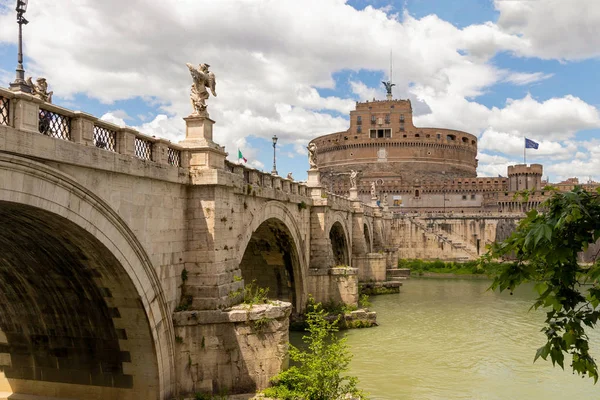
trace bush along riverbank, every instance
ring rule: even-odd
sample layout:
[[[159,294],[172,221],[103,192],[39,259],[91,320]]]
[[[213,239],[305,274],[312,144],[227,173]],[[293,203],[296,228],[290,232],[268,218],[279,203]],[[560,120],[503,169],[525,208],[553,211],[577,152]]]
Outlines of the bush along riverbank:
[[[345,338],[338,336],[339,320],[330,321],[328,317],[330,314],[317,303],[313,302],[306,314],[307,333],[303,338],[307,348],[303,350],[297,348],[290,344],[289,348],[290,358],[295,364],[271,379],[272,386],[263,391],[264,396],[281,400],[332,400],[351,399],[362,400],[367,398],[358,387],[358,381],[356,377],[347,375],[352,355],[349,350]]]
[[[307,302],[306,311],[304,315],[292,316],[290,320],[290,330],[295,331],[305,331],[309,328],[306,316],[316,310],[323,311],[324,317],[330,322],[337,321],[337,329],[341,330],[372,327],[377,325],[376,316],[376,312],[368,309],[371,304],[369,301],[369,296],[363,294],[360,297],[358,306],[353,306],[331,301],[326,303],[316,303],[311,296]]]
[[[461,277],[465,278],[470,277],[486,278],[495,275],[506,263],[490,261],[482,261],[478,260],[463,262],[446,262],[439,260],[428,261],[415,259],[400,259],[398,262],[398,268],[409,268],[411,271],[411,276],[438,277]]]

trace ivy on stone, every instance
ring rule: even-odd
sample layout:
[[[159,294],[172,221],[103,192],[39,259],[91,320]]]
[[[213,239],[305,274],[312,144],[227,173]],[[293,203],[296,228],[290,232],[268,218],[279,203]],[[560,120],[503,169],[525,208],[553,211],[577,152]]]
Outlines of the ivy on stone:
[[[588,192],[576,187],[574,191],[562,193],[556,192],[542,205],[540,212],[533,210],[527,213],[511,236],[504,241],[492,245],[483,262],[504,257],[516,260],[512,263],[504,264],[496,275],[491,288],[512,291],[523,282],[534,282],[538,296],[531,308],[547,308],[545,323],[541,330],[546,336],[547,342],[535,353],[534,362],[540,357],[564,368],[565,355],[570,356],[572,372],[598,380],[598,366],[589,351],[589,340],[584,328],[594,328],[600,316],[598,308],[600,301],[600,263],[596,256],[592,265],[579,265],[578,254],[600,238],[600,192]]]

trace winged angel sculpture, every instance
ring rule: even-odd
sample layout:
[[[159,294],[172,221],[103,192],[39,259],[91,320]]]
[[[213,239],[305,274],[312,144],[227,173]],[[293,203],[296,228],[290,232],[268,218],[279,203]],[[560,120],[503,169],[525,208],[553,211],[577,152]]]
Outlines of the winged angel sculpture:
[[[216,85],[216,81],[214,73],[210,72],[209,69],[210,65],[204,63],[200,64],[198,68],[189,63],[186,63],[192,76],[193,82],[190,97],[192,105],[194,111],[192,115],[199,115],[204,113],[207,106],[205,101],[208,99],[209,95],[207,88],[209,88],[213,96],[217,96],[215,89]]]

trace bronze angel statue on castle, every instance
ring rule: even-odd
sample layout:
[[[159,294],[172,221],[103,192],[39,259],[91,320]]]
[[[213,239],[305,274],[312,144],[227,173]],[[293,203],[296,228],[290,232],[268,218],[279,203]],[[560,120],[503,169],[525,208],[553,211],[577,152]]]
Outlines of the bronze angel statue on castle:
[[[187,62],[186,64],[190,71],[193,81],[190,97],[192,105],[194,111],[192,115],[199,115],[205,113],[207,105],[205,101],[208,99],[209,95],[207,88],[209,88],[213,96],[217,96],[215,88],[216,86],[216,81],[214,73],[210,72],[209,69],[210,65],[204,63],[200,64],[198,68]]]

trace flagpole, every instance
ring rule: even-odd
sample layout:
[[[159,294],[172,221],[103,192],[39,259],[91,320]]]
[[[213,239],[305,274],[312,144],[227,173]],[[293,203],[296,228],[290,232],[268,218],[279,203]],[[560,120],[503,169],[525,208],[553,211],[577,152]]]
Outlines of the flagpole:
[[[525,137],[524,139],[525,143],[524,144],[524,164],[527,165],[526,160],[526,155],[527,141],[526,143],[527,139]]]

